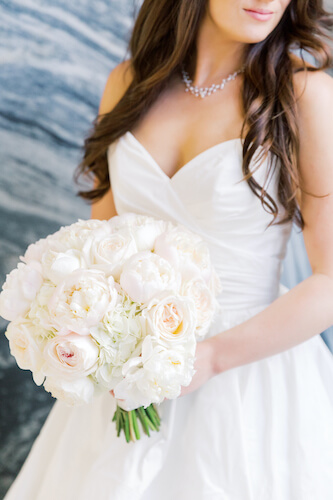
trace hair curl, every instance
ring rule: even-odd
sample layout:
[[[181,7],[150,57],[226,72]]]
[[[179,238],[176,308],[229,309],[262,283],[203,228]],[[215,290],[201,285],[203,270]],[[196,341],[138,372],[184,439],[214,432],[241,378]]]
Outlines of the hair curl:
[[[264,209],[273,215],[272,225],[278,214],[277,204],[265,189],[278,159],[281,163],[278,185],[278,200],[286,210],[286,215],[278,224],[292,220],[303,230],[304,221],[296,199],[297,191],[301,186],[297,159],[299,147],[299,136],[296,118],[296,98],[293,85],[293,75],[295,71],[318,71],[332,67],[332,54],[328,42],[331,38],[329,31],[333,24],[333,17],[324,9],[322,0],[291,0],[281,20],[272,32],[261,42],[247,45],[245,52],[245,67],[242,92],[243,107],[245,116],[241,133],[243,141],[243,157],[242,168],[244,176],[254,194],[260,199]],[[98,179],[98,187],[87,191],[79,191],[77,195],[92,203],[103,197],[110,187],[107,159],[107,150],[110,144],[136,125],[175,74],[179,73],[183,64],[193,73],[196,57],[196,38],[207,4],[207,0],[144,0],[134,25],[128,47],[132,80],[124,95],[110,112],[96,117],[93,123],[93,129],[84,142],[83,159],[74,172],[74,179],[77,184],[80,177]],[[261,145],[260,161],[267,157],[269,151],[274,154],[270,156],[264,186],[260,186],[253,177],[249,167],[254,154]],[[295,70],[290,54],[295,49],[299,50],[303,64]],[[306,65],[304,53],[312,54],[316,62],[315,66]]]

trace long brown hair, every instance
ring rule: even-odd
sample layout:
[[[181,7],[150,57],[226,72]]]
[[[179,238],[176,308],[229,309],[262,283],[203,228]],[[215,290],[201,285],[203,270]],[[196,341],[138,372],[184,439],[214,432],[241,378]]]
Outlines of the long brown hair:
[[[291,49],[299,49],[304,64],[295,71],[316,71],[332,67],[332,53],[326,40],[331,38],[328,33],[333,24],[333,17],[324,9],[322,0],[291,0],[280,22],[264,41],[246,46],[242,99],[245,117],[241,134],[243,141],[243,161],[242,166],[244,177],[253,192],[261,201],[263,208],[273,215],[273,224],[278,214],[277,205],[265,188],[278,158],[281,162],[278,186],[278,199],[286,210],[286,216],[277,223],[293,220],[303,230],[304,221],[296,199],[297,190],[301,188],[297,158],[299,147],[299,137],[296,119],[296,98],[293,86],[293,74],[295,70],[290,55]],[[76,183],[81,177],[98,180],[98,187],[85,191],[79,191],[77,195],[92,203],[100,199],[110,188],[107,154],[108,146],[136,124],[183,65],[193,71],[196,57],[196,40],[199,27],[205,13],[208,0],[144,0],[135,22],[128,47],[132,80],[125,93],[115,107],[108,113],[97,116],[93,122],[93,130],[85,140],[83,158],[73,174]],[[262,187],[255,181],[249,168],[251,160],[259,145],[262,149],[260,155],[261,161],[271,152],[265,183]],[[316,59],[316,66],[307,67],[303,57],[304,50]]]

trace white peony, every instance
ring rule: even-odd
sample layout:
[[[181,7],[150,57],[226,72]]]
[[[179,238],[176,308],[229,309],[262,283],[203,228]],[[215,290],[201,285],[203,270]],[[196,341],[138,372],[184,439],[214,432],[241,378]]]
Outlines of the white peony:
[[[65,379],[47,377],[44,384],[44,387],[46,391],[51,393],[53,397],[65,402],[68,406],[77,406],[91,402],[94,394],[94,383],[87,377],[69,381]]]
[[[117,287],[112,277],[106,278],[102,272],[97,270],[77,270],[70,274],[56,287],[48,305],[51,321],[60,329],[64,329],[64,327],[81,335],[88,335],[91,327],[96,325],[100,322],[107,310],[116,305],[118,296]]]
[[[21,320],[13,320],[8,326],[5,334],[8,339],[11,353],[15,358],[18,365],[21,369],[28,369],[32,371],[34,380],[37,385],[41,385],[45,377],[43,373],[43,366],[44,362],[42,353],[45,343],[38,335],[38,331],[36,331],[34,326],[28,319],[23,319]]]
[[[196,276],[201,277],[207,282],[210,280],[212,268],[209,251],[206,244],[199,235],[195,234],[180,225],[173,227],[169,226],[169,229],[156,238],[154,248],[154,252],[170,262],[171,266],[176,270],[180,271],[184,280],[188,280]]]
[[[99,350],[96,344],[90,336],[81,336],[73,333],[65,336],[57,336],[47,341],[44,348],[43,354],[45,361],[45,373],[49,376],[59,376],[65,379],[72,380],[86,376],[92,373],[96,370],[99,353]]]
[[[109,221],[110,226],[114,232],[126,227],[130,229],[135,239],[137,245],[138,251],[149,250],[153,249],[155,240],[161,233],[165,231],[168,225],[168,222],[148,216],[132,213],[127,213],[120,216],[112,217]]]
[[[35,243],[30,244],[27,249],[24,255],[25,256],[20,256],[20,258],[23,262],[28,263],[32,261],[36,261],[40,262],[43,255],[49,248],[48,242],[46,238],[42,238]]]
[[[132,410],[141,406],[147,407],[152,403],[161,403],[165,398],[172,399],[178,397],[181,391],[181,386],[188,386],[195,372],[194,367],[194,357],[183,348],[179,349],[166,348],[157,343],[155,339],[148,335],[144,339],[142,347],[142,356],[132,358],[123,366],[123,373],[124,379],[117,384],[114,389],[115,398],[125,400],[118,402],[119,406],[128,411]]]
[[[70,249],[75,250],[81,250],[86,240],[94,230],[102,228],[107,228],[107,222],[95,219],[83,220],[79,219],[77,222],[70,225],[61,227],[58,231],[50,235],[46,238],[48,244],[51,249],[58,252],[64,252]]]
[[[180,289],[181,281],[181,275],[171,267],[168,261],[161,257],[149,251],[142,251],[134,255],[124,264],[122,272],[120,276],[120,284],[123,289],[133,301],[140,303],[145,303],[152,299],[157,293],[167,290],[176,292]]]
[[[8,274],[5,282],[3,285],[3,289],[0,295],[0,315],[7,320],[12,321],[20,316],[24,316],[28,311],[31,303],[36,296],[42,284],[43,280],[41,272],[41,265],[37,262],[32,262],[28,264],[21,263],[17,264],[17,267]]]
[[[194,352],[195,346],[195,331],[197,323],[197,313],[194,301],[190,298],[165,292],[160,294],[150,301],[142,312],[143,317],[147,320],[147,332],[158,340],[162,344],[168,347],[172,348],[179,344],[187,345],[191,352]]]
[[[72,249],[68,249],[62,252],[57,252],[51,249],[49,249],[43,254],[41,259],[43,272],[43,275],[53,283],[57,285],[67,277],[71,273],[78,269],[83,269],[87,268],[86,262],[80,250]]]

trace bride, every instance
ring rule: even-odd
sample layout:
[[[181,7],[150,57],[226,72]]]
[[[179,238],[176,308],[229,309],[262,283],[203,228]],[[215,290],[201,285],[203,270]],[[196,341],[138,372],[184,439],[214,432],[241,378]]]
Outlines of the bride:
[[[111,419],[117,402],[110,393],[81,408],[69,408],[57,400],[6,500],[164,500],[184,498],[190,500],[331,500],[333,493],[333,357],[319,334],[333,324],[333,154],[331,133],[333,129],[333,82],[324,71],[333,61],[324,35],[333,22],[318,0],[145,0],[140,10],[130,40],[131,57],[114,68],[109,75],[91,135],[85,140],[85,155],[75,175],[94,179],[92,190],[78,193],[92,203],[91,218],[106,219],[129,211],[180,222],[205,237],[223,286],[219,299],[221,310],[207,338],[196,346],[196,374],[177,400],[165,400],[159,407],[163,422],[160,432],[131,444],[117,437]],[[313,274],[289,291],[280,284],[281,266],[293,221],[302,231]],[[312,54],[317,63],[305,62],[301,55]]]

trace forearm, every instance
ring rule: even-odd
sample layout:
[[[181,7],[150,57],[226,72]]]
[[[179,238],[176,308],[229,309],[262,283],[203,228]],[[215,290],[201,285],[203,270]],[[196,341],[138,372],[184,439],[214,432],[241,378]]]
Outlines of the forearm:
[[[263,310],[246,321],[207,340],[211,344],[213,355],[213,370],[215,374],[282,352],[321,333],[333,324],[333,280],[324,274],[313,274],[283,295],[278,298]]]

